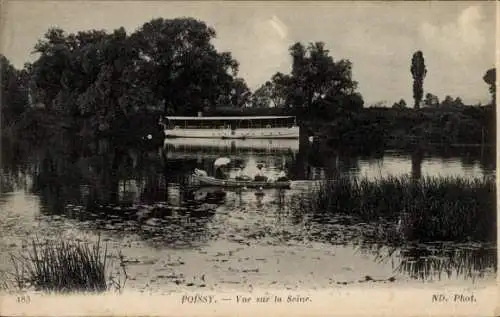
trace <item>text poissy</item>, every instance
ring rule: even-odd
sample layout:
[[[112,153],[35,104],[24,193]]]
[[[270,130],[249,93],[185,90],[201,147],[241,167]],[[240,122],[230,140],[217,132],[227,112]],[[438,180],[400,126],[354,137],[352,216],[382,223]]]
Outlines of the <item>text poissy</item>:
[[[210,304],[215,302],[215,299],[214,295],[208,295],[202,296],[204,295],[195,294],[197,295],[183,295],[181,301],[182,305],[187,303],[192,304]]]

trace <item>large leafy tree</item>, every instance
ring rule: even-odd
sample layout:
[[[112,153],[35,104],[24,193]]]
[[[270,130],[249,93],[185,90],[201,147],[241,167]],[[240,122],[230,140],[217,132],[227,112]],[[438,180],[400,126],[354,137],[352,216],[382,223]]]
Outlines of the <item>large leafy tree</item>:
[[[271,101],[271,93],[272,85],[270,81],[266,81],[266,82],[254,91],[252,95],[251,100],[252,107],[259,108],[264,108],[271,107],[272,102]]]
[[[266,82],[257,89],[254,93],[252,97],[252,103],[254,107],[278,107],[282,108],[288,106],[288,93],[291,87],[291,76],[278,72],[272,76],[271,80]]]
[[[348,94],[353,93],[357,85],[352,79],[352,65],[350,61],[346,60],[334,61],[321,41],[316,43],[311,43],[304,51],[304,46],[298,43],[291,47],[291,51],[293,59],[292,74],[294,83],[296,87],[296,91],[299,92],[299,100],[305,103],[302,106],[309,108],[313,107],[314,103],[328,94]]]
[[[218,53],[210,42],[215,36],[215,31],[204,23],[194,19],[184,18],[170,20],[156,19],[146,23],[130,36],[122,27],[110,33],[100,30],[94,30],[69,34],[58,28],[50,29],[34,48],[40,58],[31,66],[33,95],[37,102],[43,102],[46,107],[60,112],[72,120],[74,126],[93,133],[100,132],[109,132],[116,133],[126,127],[135,113],[153,111],[172,111],[179,114],[193,114],[208,107],[212,108],[221,103],[241,106],[248,101],[249,91],[243,79],[237,77],[238,64],[229,53]]]
[[[76,34],[66,34],[62,29],[52,28],[45,35],[36,45],[34,52],[39,54],[39,58],[32,64],[32,77],[35,100],[44,104],[46,108],[51,109],[55,108],[71,115],[77,115],[78,110],[76,102],[78,95],[86,91],[88,87],[97,77],[101,69],[104,57],[101,50],[108,35],[103,31],[96,31],[80,32]]]
[[[489,91],[492,97],[492,104],[496,105],[496,68],[492,68],[488,70],[487,70],[483,77],[483,79],[489,86]]]
[[[130,94],[137,88],[134,84],[138,80],[133,76],[129,76],[134,70],[138,54],[131,45],[124,29],[120,28],[109,34],[103,31],[96,30],[69,34],[60,29],[50,29],[35,47],[35,52],[41,55],[33,65],[33,84],[37,101],[43,102],[47,108],[59,111],[76,124],[79,118],[83,118],[85,126],[94,132],[109,130],[113,124],[115,120],[126,117],[130,112]]]
[[[291,84],[291,76],[279,72],[272,76],[271,81],[271,99],[275,107],[289,107],[289,103],[288,96],[289,87]]]
[[[236,77],[231,83],[224,87],[224,93],[218,94],[214,103],[210,103],[208,100],[204,100],[202,110],[207,111],[212,111],[216,108],[222,109],[233,108],[241,108],[246,106],[250,103],[251,99],[251,92],[246,83],[244,79]],[[192,108],[192,111],[196,111],[196,108]]]
[[[0,55],[0,66],[1,90],[0,94],[1,100],[1,105],[2,123],[9,123],[16,119],[19,115],[23,113],[28,106],[28,94],[27,79],[28,71],[27,69],[19,70],[16,69],[5,56]]]
[[[235,78],[230,86],[229,99],[228,103],[232,106],[236,108],[240,108],[246,106],[250,102],[251,96],[251,92],[246,83],[244,79],[240,78]]]
[[[187,18],[169,20],[161,19],[155,19],[146,23],[135,32],[131,37],[133,45],[138,48],[140,57],[141,79],[148,82],[156,98],[165,103],[165,111],[169,110],[183,114],[193,114],[207,107],[214,109],[223,96],[229,96],[235,86],[238,64],[228,52],[219,53],[211,42],[216,35],[215,30],[199,20]]]
[[[315,42],[305,46],[301,43],[296,43],[290,47],[289,51],[292,58],[292,70],[290,76],[279,73],[273,76],[272,85],[275,98],[279,103],[294,107],[304,115],[326,117],[347,110],[357,110],[363,106],[363,101],[360,95],[356,93],[357,83],[352,77],[352,63],[347,59],[334,60],[325,46],[323,42]]]
[[[426,78],[427,70],[425,64],[425,60],[422,51],[417,51],[412,55],[411,66],[411,72],[413,79],[413,89],[414,105],[415,109],[420,109],[420,104],[422,100],[424,90],[423,89],[423,83],[425,76]]]
[[[95,74],[91,68],[87,74],[91,76],[95,76],[91,82],[82,93],[78,95],[77,103],[80,114],[87,118],[91,118],[91,127],[100,131],[115,130],[134,113],[138,111],[139,106],[137,102],[141,97],[148,96],[146,91],[141,87],[133,74],[138,54],[136,50],[130,44],[125,29],[121,28],[108,35],[94,47],[95,51],[99,57],[99,62],[100,70]],[[153,100],[143,100],[147,101],[153,102]]]

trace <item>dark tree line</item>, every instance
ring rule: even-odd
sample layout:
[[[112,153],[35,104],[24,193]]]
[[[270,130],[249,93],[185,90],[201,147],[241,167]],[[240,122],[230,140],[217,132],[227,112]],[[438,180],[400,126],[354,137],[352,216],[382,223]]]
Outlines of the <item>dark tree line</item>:
[[[76,34],[65,35],[62,30],[50,30],[34,49],[42,56],[35,62],[33,75],[36,88],[46,106],[60,106],[77,110],[82,114],[99,112],[104,119],[108,116],[127,116],[141,108],[150,108],[183,114],[194,114],[206,107],[213,107],[221,103],[231,103],[236,92],[241,93],[248,89],[242,79],[237,78],[238,64],[228,52],[217,52],[211,41],[216,35],[215,31],[204,23],[194,19],[175,19],[171,20],[155,19],[145,24],[129,36],[122,27],[110,34],[100,31],[80,32]]]
[[[20,70],[15,69],[5,57],[1,55],[2,103],[2,127],[13,125],[27,110],[41,107],[46,112],[50,112],[69,129],[90,136],[115,134],[125,131],[132,131],[137,127],[154,126],[156,121],[144,121],[141,116],[149,114],[157,120],[159,114],[196,115],[199,111],[210,112],[224,108],[240,109],[249,107],[277,109],[284,113],[296,114],[300,120],[311,122],[349,120],[353,122],[364,106],[363,98],[357,90],[357,84],[352,75],[352,62],[346,59],[335,59],[322,42],[310,43],[306,46],[298,41],[289,48],[291,67],[290,74],[278,72],[252,93],[242,78],[238,77],[238,63],[229,52],[218,52],[211,41],[217,36],[215,30],[203,22],[192,18],[164,19],[150,20],[128,35],[123,27],[110,32],[99,30],[83,31],[69,34],[60,29],[50,29],[34,47],[37,59]],[[423,83],[427,73],[423,52],[417,51],[412,55],[410,71],[413,78],[414,108],[459,108],[464,106],[460,98],[448,96],[441,102],[435,95],[428,93],[424,96]],[[493,105],[495,101],[496,70],[492,68],[485,73],[483,79],[489,86]],[[392,106],[400,110],[407,107],[406,100],[401,100]],[[358,125],[349,123],[347,129],[357,129]]]
[[[19,72],[2,56],[3,115],[8,119],[16,113],[20,113],[29,104],[42,104],[47,111],[54,111],[69,121],[70,126],[93,133],[113,131],[136,114],[146,112],[172,113],[189,115],[221,105],[241,106],[249,97],[249,90],[244,80],[238,77],[238,62],[227,52],[218,52],[211,42],[216,35],[215,30],[203,22],[189,18],[167,20],[155,19],[146,23],[130,35],[122,27],[110,33],[100,30],[84,31],[69,35],[59,28],[50,29],[33,49],[39,58]]]
[[[47,111],[54,112],[66,120],[66,126],[87,134],[113,133],[123,128],[139,114],[149,112],[183,115],[196,115],[199,111],[210,112],[218,108],[267,107],[271,105],[293,111],[298,115],[308,117],[332,118],[339,113],[362,109],[364,99],[356,92],[357,84],[352,78],[352,63],[346,59],[334,60],[322,42],[312,43],[307,46],[297,43],[290,47],[292,70],[290,74],[277,73],[259,89],[252,94],[243,79],[238,77],[238,63],[229,52],[218,52],[212,43],[216,35],[216,31],[203,22],[190,18],[169,19],[153,19],[128,35],[123,27],[110,32],[99,30],[83,31],[69,34],[58,28],[49,29],[41,40],[36,43],[34,51],[39,57],[31,64],[26,64],[22,70],[17,70],[3,57],[4,70],[2,87],[9,92],[3,94],[4,115],[8,122],[32,105],[41,105]]]
[[[450,95],[446,95],[445,97],[441,102],[437,96],[431,93],[426,93],[424,99],[420,103],[421,106],[427,108],[432,108],[436,109],[439,108],[444,109],[457,108],[461,108],[466,107],[461,98],[459,97],[454,98]],[[401,100],[393,104],[391,108],[399,109],[403,109],[407,108],[406,100],[402,99]]]

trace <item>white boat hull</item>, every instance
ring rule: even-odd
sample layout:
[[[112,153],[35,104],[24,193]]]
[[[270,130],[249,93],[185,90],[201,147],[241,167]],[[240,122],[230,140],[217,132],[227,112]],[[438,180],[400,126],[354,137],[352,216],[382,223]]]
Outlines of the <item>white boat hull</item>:
[[[272,128],[246,129],[240,128],[234,130],[228,129],[185,129],[181,128],[173,129],[165,129],[164,132],[166,137],[193,138],[226,139],[298,139],[300,134],[300,130],[298,126],[292,126],[294,127]]]

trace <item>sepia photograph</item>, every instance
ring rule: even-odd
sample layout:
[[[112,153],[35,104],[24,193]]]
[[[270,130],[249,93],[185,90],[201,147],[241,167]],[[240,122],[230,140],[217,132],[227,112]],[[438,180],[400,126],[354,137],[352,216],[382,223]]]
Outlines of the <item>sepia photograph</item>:
[[[391,314],[389,297],[406,294],[397,307],[428,310],[441,309],[456,314],[482,309],[493,314],[495,298],[479,294],[497,287],[496,83],[496,1],[321,1],[1,1],[0,66],[1,75],[0,242],[0,315],[37,315],[36,304],[45,307],[44,315],[71,315],[67,309],[81,309],[79,315],[112,315],[117,312],[171,316],[172,311],[161,311],[161,301],[144,309],[155,295],[175,304],[176,315],[251,314],[248,307],[275,317],[277,307],[288,315],[341,310],[345,314],[371,306]],[[49,297],[128,298],[102,302],[106,309],[90,304],[41,304]],[[142,308],[136,312],[126,294],[135,294]],[[413,302],[411,292],[424,289],[427,294]]]

